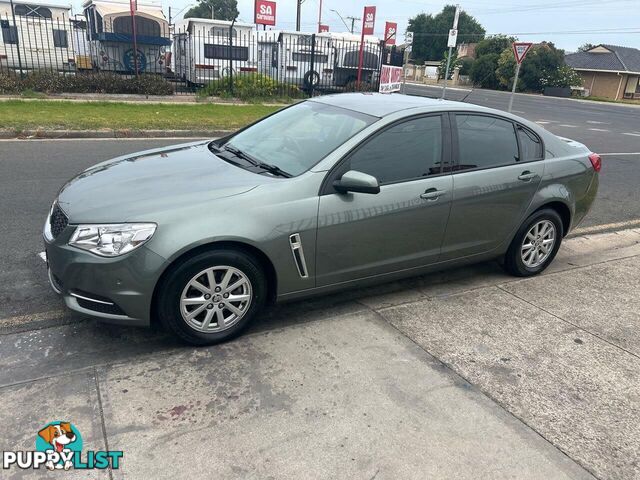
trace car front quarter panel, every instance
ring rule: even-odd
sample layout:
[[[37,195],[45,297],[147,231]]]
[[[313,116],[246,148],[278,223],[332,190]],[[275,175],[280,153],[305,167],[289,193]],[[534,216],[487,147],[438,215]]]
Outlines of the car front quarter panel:
[[[164,269],[168,268],[178,259],[190,251],[205,245],[214,245],[221,242],[243,244],[258,250],[268,258],[275,270],[278,288],[277,295],[315,287],[315,250],[318,204],[319,198],[317,193],[324,174],[308,172],[300,177],[260,186],[245,194],[217,200],[206,204],[198,204],[170,212],[159,212],[157,232],[147,246],[159,255],[167,259]],[[300,235],[308,272],[306,277],[301,276],[296,265],[290,243],[290,236],[296,233]]]

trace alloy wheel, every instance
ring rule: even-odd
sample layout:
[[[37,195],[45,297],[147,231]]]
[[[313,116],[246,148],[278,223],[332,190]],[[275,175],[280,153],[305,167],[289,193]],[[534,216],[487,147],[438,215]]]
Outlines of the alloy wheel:
[[[556,240],[556,227],[550,220],[543,220],[534,224],[527,233],[523,241],[521,248],[521,259],[525,266],[529,268],[536,268],[544,264],[551,254],[554,248]]]
[[[252,286],[248,277],[240,270],[234,267],[226,266],[216,266],[205,269],[193,277],[187,284],[183,290],[180,299],[180,311],[183,319],[192,329],[206,333],[214,333],[229,329],[243,318],[249,309],[252,299]]]

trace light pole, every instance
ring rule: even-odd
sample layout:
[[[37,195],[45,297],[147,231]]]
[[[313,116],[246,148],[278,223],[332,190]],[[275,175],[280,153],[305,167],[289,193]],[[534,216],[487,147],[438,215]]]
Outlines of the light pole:
[[[336,13],[347,29],[348,30],[349,30],[349,26],[347,24],[344,19],[338,11],[334,9],[330,9],[330,11]],[[353,33],[352,30],[351,33]]]

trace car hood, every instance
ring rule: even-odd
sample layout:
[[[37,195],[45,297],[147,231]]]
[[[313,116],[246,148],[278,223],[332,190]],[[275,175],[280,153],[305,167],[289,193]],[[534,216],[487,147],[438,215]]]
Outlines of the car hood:
[[[250,172],[226,162],[215,155],[208,149],[208,142],[192,143],[146,151],[113,159],[91,167],[69,181],[61,190],[58,197],[58,203],[67,214],[71,223],[113,223],[134,220],[153,221],[153,212],[180,208],[186,206],[241,194],[249,191],[261,184],[276,181],[271,177]]]

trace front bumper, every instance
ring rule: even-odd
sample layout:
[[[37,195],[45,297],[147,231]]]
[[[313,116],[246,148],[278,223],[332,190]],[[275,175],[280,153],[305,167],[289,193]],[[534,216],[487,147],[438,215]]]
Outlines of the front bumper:
[[[96,317],[111,323],[140,326],[149,326],[152,299],[155,286],[165,265],[166,260],[144,246],[120,257],[106,258],[69,246],[67,243],[76,226],[70,225],[53,240],[45,231],[44,240],[49,278],[52,288],[62,296],[68,308],[88,316]]]

